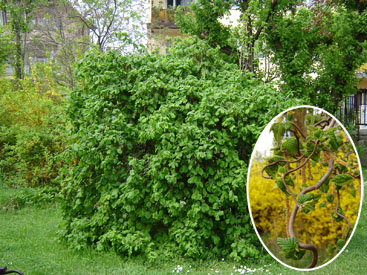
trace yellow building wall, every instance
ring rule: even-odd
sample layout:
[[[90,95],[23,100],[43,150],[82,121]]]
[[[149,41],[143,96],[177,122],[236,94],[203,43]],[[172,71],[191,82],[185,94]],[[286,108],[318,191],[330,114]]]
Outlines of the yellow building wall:
[[[365,78],[360,80],[359,81],[357,87],[359,89],[367,89],[367,79]]]
[[[363,79],[359,79],[357,86],[358,89],[367,89],[367,78],[361,78]],[[365,64],[361,66],[357,71],[358,72],[367,72],[367,64]]]

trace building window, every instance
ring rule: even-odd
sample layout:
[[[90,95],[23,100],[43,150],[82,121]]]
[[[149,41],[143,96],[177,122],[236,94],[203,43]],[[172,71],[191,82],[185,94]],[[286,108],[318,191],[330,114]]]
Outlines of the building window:
[[[7,17],[6,10],[0,10],[0,25],[6,25],[7,23]]]
[[[187,6],[191,4],[194,0],[167,0],[167,8],[179,6]]]

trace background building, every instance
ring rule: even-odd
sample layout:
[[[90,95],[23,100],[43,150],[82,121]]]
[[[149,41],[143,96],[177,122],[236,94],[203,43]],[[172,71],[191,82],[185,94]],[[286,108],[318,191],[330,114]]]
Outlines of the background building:
[[[177,6],[181,6],[185,7],[188,6],[196,0],[149,0],[148,11],[148,20],[147,47],[149,52],[155,49],[159,49],[161,53],[166,53],[166,47],[170,45],[169,38],[177,37],[178,36],[182,36],[178,28],[175,24],[174,17],[175,9]]]
[[[54,0],[45,5],[34,8],[30,15],[31,17],[29,24],[30,32],[22,34],[23,59],[24,61],[23,67],[25,73],[30,73],[31,66],[38,62],[46,62],[50,60],[55,60],[59,59],[63,73],[70,74],[68,66],[73,60],[78,51],[82,52],[86,50],[88,46],[89,36],[89,29],[81,22],[79,14],[71,5],[68,1],[60,1]],[[9,24],[9,14],[5,9],[0,12],[0,26]],[[11,66],[11,59],[5,69],[5,76],[10,78],[13,74],[13,69]]]

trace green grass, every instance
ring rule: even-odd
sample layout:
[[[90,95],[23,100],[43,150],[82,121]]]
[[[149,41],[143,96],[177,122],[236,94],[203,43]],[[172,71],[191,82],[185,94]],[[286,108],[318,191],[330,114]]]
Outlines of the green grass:
[[[91,250],[76,252],[68,248],[57,240],[58,225],[62,220],[60,211],[56,204],[50,204],[45,207],[35,207],[27,206],[19,210],[12,210],[0,208],[0,266],[6,266],[13,269],[17,269],[27,274],[141,274],[171,274],[179,264],[182,268],[180,274],[203,274],[254,274],[250,272],[245,272],[245,266],[256,270],[255,274],[323,274],[364,274],[367,267],[367,214],[366,203],[364,203],[359,223],[355,233],[346,250],[334,261],[322,269],[310,272],[296,272],[283,266],[268,256],[264,257],[259,263],[253,264],[244,262],[240,264],[223,260],[207,262],[192,262],[179,259],[172,261],[164,261],[160,263],[150,264],[136,258],[130,259],[123,259],[113,253],[102,253]],[[17,191],[4,186],[0,181],[0,206],[6,203]]]

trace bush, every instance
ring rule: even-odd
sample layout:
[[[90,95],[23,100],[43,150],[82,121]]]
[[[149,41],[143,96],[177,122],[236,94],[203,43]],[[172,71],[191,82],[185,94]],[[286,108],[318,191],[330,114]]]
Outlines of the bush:
[[[71,95],[67,113],[72,124],[71,136],[73,145],[65,152],[64,159],[70,165],[64,169],[64,200],[62,204],[65,221],[63,236],[76,248],[94,244],[99,250],[112,247],[122,255],[145,254],[150,260],[162,254],[166,257],[181,256],[194,258],[223,257],[238,259],[258,256],[259,244],[252,228],[248,211],[245,191],[248,160],[254,143],[264,126],[273,116],[296,102],[272,87],[243,74],[235,65],[224,63],[219,50],[211,48],[201,41],[189,39],[180,42],[166,55],[120,56],[115,53],[102,54],[93,52],[87,54],[77,69],[78,87]]]
[[[62,128],[62,105],[59,98],[55,95],[37,88],[37,84],[34,79],[30,79],[20,80],[0,79],[0,170],[2,179],[12,185],[23,185],[43,187],[45,186],[54,185],[53,180],[57,175],[60,162],[54,158],[58,154],[64,149],[64,141],[65,137]]]

